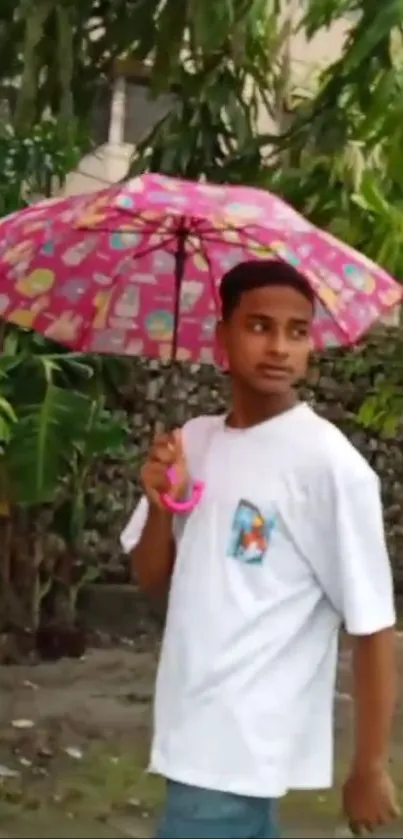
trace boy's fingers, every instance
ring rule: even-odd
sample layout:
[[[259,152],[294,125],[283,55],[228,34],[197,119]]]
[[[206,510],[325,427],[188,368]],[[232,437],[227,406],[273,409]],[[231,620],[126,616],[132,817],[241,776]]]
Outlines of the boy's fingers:
[[[165,434],[157,436],[151,448],[149,456],[150,459],[168,465],[174,462],[176,454],[173,436]]]
[[[175,448],[175,454],[177,459],[180,460],[184,458],[184,454],[182,438],[182,433],[181,429],[175,429],[172,433],[172,442]]]

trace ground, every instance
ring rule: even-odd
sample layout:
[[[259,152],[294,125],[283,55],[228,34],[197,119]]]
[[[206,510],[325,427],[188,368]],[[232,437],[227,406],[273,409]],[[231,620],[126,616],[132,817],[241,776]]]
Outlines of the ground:
[[[158,642],[149,640],[138,643],[128,641],[91,650],[81,661],[64,660],[59,663],[3,668],[0,672],[0,837],[101,837],[146,837],[152,835],[153,822],[162,793],[162,784],[145,773],[150,725],[150,710]],[[345,835],[338,813],[339,793],[337,788],[330,793],[290,796],[283,808],[284,836],[292,837]],[[344,650],[340,658],[340,675],[337,705],[337,775],[341,776],[349,749],[349,721],[351,709],[348,681],[348,651]],[[394,770],[399,787],[403,792],[403,703],[398,715],[393,751]],[[399,638],[399,655],[403,672],[403,639]],[[402,821],[391,836],[403,836]]]

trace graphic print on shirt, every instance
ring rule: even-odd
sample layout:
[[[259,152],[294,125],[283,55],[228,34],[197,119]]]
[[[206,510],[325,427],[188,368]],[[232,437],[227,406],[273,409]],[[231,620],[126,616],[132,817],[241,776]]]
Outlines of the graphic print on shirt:
[[[228,546],[227,555],[247,564],[258,564],[262,563],[270,543],[271,535],[275,525],[274,515],[264,515],[260,509],[249,501],[242,499],[238,504],[233,517],[230,540]]]

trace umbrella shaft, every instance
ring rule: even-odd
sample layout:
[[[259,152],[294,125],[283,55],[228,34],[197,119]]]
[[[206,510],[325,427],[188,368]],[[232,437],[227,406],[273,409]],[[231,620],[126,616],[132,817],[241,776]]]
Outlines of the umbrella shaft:
[[[174,279],[175,285],[174,292],[173,335],[172,342],[171,361],[175,361],[177,353],[178,345],[179,326],[181,289],[185,266],[186,256],[186,252],[185,245],[187,232],[183,223],[177,233],[177,246],[175,254],[175,264]]]

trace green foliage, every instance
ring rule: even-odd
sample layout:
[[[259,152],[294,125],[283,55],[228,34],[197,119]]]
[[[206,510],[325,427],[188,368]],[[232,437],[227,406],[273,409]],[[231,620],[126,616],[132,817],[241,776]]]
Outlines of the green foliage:
[[[402,167],[403,131],[402,111],[403,95],[403,8],[400,0],[392,0],[382,6],[371,0],[364,4],[355,0],[310,0],[302,25],[308,36],[315,36],[322,26],[329,26],[345,14],[356,17],[340,58],[319,73],[310,89],[293,89],[288,99],[288,130],[279,139],[272,156],[271,164],[260,174],[260,184],[281,194],[304,215],[371,258],[399,280],[403,281],[403,253],[401,247],[403,227],[403,171]],[[395,434],[401,424],[403,393],[398,349],[394,348],[383,375],[375,378],[373,390],[357,415],[357,422],[367,428],[384,435]]]
[[[357,423],[367,430],[386,438],[394,437],[402,431],[403,402],[403,362],[402,345],[398,335],[384,340],[381,354],[367,353],[367,358],[363,360],[365,373],[372,381],[372,386],[367,395],[357,414]]]
[[[9,123],[0,127],[0,217],[12,212],[28,204],[34,199],[51,195],[56,190],[60,190],[64,185],[67,173],[75,168],[88,144],[85,134],[76,130],[75,143],[60,134],[60,128],[54,119],[47,119],[37,124],[25,135],[16,133],[14,126]]]
[[[103,85],[109,78],[115,59],[131,48],[143,26],[143,18],[153,14],[156,4],[151,0],[149,4],[141,0],[70,0],[62,3],[52,0],[3,0],[0,11],[0,78],[8,83],[20,79],[16,107],[11,117],[18,133],[27,134],[30,128],[51,114],[68,137],[75,121],[88,128],[93,103]]]
[[[25,331],[11,328],[5,336],[3,354],[0,360],[0,530],[7,529],[8,537],[0,565],[3,598],[7,595],[7,603],[13,602],[12,593],[15,585],[21,585],[21,580],[12,573],[12,557],[20,553],[21,539],[28,551],[24,590],[26,605],[24,619],[35,626],[40,619],[40,602],[47,593],[58,570],[57,558],[48,556],[46,542],[52,534],[60,537],[62,554],[67,550],[73,565],[80,557],[87,519],[87,500],[92,467],[97,460],[110,454],[121,455],[128,429],[106,409],[101,382],[94,382],[98,373],[97,363],[76,354],[62,351],[56,353],[44,340]],[[18,622],[15,607],[10,617],[9,608],[6,617],[13,623]],[[45,565],[47,585],[39,585]],[[66,581],[67,596],[70,597],[73,580]],[[95,575],[93,568],[85,573]]]
[[[396,392],[396,387],[392,384],[383,384],[378,387],[376,392],[368,397],[361,407],[357,415],[357,422],[366,429],[378,432],[385,437],[394,437],[399,429],[403,408],[403,393]]]
[[[274,120],[277,108],[278,80],[280,76],[284,33],[279,20],[277,4],[234,0],[213,7],[197,2],[178,3],[176,7],[167,0],[158,18],[160,45],[157,49],[151,70],[151,93],[158,93],[162,90],[172,90],[175,100],[169,111],[137,147],[130,171],[134,174],[150,170],[195,179],[203,176],[215,182],[254,183],[263,163],[265,150],[273,139],[271,134],[260,134],[259,123],[264,114],[269,122]],[[187,6],[186,28],[181,32],[181,22],[174,17],[180,13]],[[162,62],[162,49],[169,51],[173,60]],[[176,34],[171,52],[171,40],[166,33],[171,28]],[[182,62],[175,61],[179,41],[181,45]],[[162,23],[163,15],[167,18],[166,26]]]
[[[170,81],[190,44],[194,58],[203,58],[227,51],[240,67],[244,56],[250,55],[256,33],[256,21],[270,33],[273,16],[277,11],[277,0],[252,0],[228,0],[210,5],[200,0],[88,0],[67,0],[61,3],[56,0],[3,0],[0,11],[0,77],[8,82],[21,78],[13,120],[18,131],[24,134],[50,112],[68,136],[75,119],[82,125],[88,124],[93,104],[102,88],[110,79],[116,58],[131,57],[142,61],[151,59],[153,91],[168,89]]]
[[[24,329],[3,325],[1,333],[2,353],[0,360],[0,537],[4,544],[0,567],[1,586],[0,615],[3,624],[29,624],[36,628],[41,619],[41,601],[51,592],[58,575],[58,565],[68,549],[72,574],[83,542],[87,518],[87,488],[94,460],[120,448],[125,438],[125,430],[104,407],[106,362],[67,351],[41,336]],[[87,145],[84,131],[71,130],[66,134],[57,118],[47,118],[23,133],[10,124],[3,126],[0,135],[0,215],[14,211],[39,197],[48,196],[63,186],[66,174],[74,168]],[[69,600],[78,587],[71,576],[64,575],[65,597]],[[59,554],[53,550],[51,536],[59,538]],[[81,575],[80,582],[97,572],[92,568]],[[70,609],[70,618],[74,620],[74,612]]]
[[[266,68],[270,73],[270,64],[275,58],[273,51],[273,33],[276,33],[279,4],[276,0],[226,0],[222,3],[208,4],[200,0],[150,0],[146,3],[139,3],[135,12],[137,40],[130,46],[130,55],[143,61],[149,58],[153,91],[169,90],[180,64],[190,58],[194,65],[195,72],[205,69],[211,61],[213,66],[218,56],[228,55],[237,68],[245,67],[253,59],[257,68],[264,58]]]
[[[262,176],[264,184],[279,191],[302,212],[320,226],[327,228],[378,262],[397,277],[403,276],[403,264],[400,241],[403,219],[401,150],[403,146],[402,98],[403,88],[402,9],[400,0],[392,0],[382,6],[371,0],[364,4],[353,0],[310,0],[302,24],[308,36],[314,36],[322,26],[328,26],[344,15],[355,14],[357,19],[348,36],[341,57],[319,74],[311,89],[293,91],[288,104],[290,111],[290,128],[279,140],[273,166]]]
[[[197,179],[202,175],[214,182],[224,182],[230,179],[239,182],[250,182],[256,175],[262,160],[262,147],[267,142],[265,138],[258,137],[255,126],[257,117],[257,92],[252,90],[251,100],[248,104],[243,97],[247,78],[241,79],[225,56],[212,67],[201,74],[192,73],[183,68],[178,69],[176,77],[181,93],[174,105],[138,146],[130,171],[131,176],[146,171],[158,171],[165,174]]]

